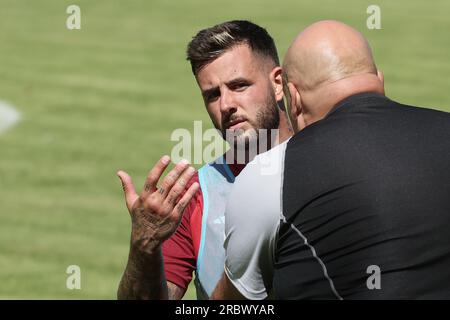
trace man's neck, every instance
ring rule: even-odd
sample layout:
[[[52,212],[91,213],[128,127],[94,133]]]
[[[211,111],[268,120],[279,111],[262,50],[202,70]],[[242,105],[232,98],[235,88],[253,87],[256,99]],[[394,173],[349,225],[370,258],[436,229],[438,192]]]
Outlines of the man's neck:
[[[384,89],[382,84],[379,80],[376,75],[371,75],[363,74],[365,75],[355,76],[340,80],[323,87],[319,91],[315,92],[313,98],[307,105],[305,104],[304,108],[310,111],[305,113],[305,122],[307,126],[325,117],[338,103],[346,98],[359,93],[368,92],[372,92],[379,93],[384,95]]]
[[[290,138],[294,133],[286,113],[280,111],[280,122],[279,126],[277,144],[272,146],[273,147],[277,145],[278,144],[282,143]]]
[[[267,137],[264,137],[265,141],[263,144],[259,139],[255,146],[245,148],[245,151],[237,147],[228,150],[225,154],[225,159],[227,164],[231,165],[244,166],[253,160],[256,155],[263,153],[268,151],[274,147],[285,141],[292,136],[292,131],[289,124],[287,122],[287,118],[283,115],[282,119],[280,119],[280,123],[279,128],[275,130],[271,130]],[[282,125],[281,122],[285,122]]]

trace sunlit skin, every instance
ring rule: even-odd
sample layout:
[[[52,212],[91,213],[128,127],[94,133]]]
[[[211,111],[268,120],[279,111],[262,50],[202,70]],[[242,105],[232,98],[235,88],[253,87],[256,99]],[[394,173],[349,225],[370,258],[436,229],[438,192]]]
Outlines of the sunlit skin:
[[[376,67],[369,44],[361,33],[341,22],[328,20],[315,23],[304,30],[297,36],[289,48],[285,56],[283,66],[284,74],[287,83],[285,87],[289,109],[289,113],[295,132],[321,119],[340,101],[349,96],[362,92],[376,92],[384,95],[384,76]]]
[[[247,45],[239,45],[227,51],[200,70],[196,77],[203,97],[206,108],[215,127],[225,136],[226,130],[240,130],[245,131],[244,136],[250,137],[249,129],[277,129],[279,120],[276,102],[281,100],[283,96],[282,90],[281,69],[277,67],[267,59],[253,53]]]

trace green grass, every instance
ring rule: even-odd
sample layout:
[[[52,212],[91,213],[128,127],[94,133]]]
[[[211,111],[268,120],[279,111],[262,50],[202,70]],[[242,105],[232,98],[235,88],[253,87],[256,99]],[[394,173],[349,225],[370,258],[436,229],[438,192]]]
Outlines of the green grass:
[[[184,55],[186,44],[199,29],[230,19],[249,19],[266,27],[275,38],[282,56],[293,38],[302,28],[319,19],[339,19],[362,31],[372,44],[378,66],[384,71],[388,96],[402,102],[450,111],[450,97],[448,93],[450,68],[449,1],[376,1],[382,11],[382,30],[366,29],[366,8],[374,1],[312,1],[292,0],[279,2],[258,0],[225,2],[206,0],[184,1],[146,0],[112,1],[75,1],[82,9],[82,30],[70,31],[65,28],[66,7],[74,1],[39,0],[0,0],[0,99],[17,106],[24,119],[10,131],[0,136],[0,299],[113,299],[127,258],[130,227],[129,217],[123,203],[121,189],[115,173],[120,167],[134,175],[137,186],[141,186],[147,171],[162,154],[169,153],[174,143],[170,141],[170,133],[177,127],[193,128],[193,119],[210,123]],[[66,290],[66,267],[72,264],[80,265],[82,273],[82,290]],[[186,297],[195,298],[192,287]]]

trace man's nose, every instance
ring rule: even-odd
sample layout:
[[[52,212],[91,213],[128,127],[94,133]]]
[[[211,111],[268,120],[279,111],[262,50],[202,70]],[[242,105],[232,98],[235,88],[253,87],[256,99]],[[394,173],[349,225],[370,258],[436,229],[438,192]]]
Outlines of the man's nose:
[[[223,113],[228,113],[236,111],[237,107],[236,106],[236,102],[233,96],[233,93],[228,90],[224,90],[221,94],[220,101],[220,111]]]

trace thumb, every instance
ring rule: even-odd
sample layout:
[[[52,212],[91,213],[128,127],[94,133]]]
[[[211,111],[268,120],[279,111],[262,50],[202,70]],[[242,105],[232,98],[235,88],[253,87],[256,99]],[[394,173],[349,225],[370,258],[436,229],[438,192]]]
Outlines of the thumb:
[[[134,203],[138,198],[139,197],[135,190],[131,177],[125,172],[120,170],[117,174],[121,181],[125,197],[127,207],[130,212],[132,207]]]

